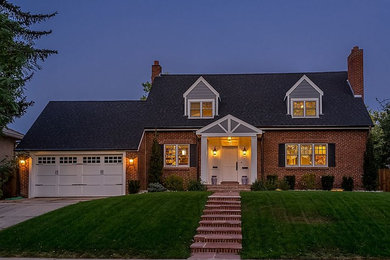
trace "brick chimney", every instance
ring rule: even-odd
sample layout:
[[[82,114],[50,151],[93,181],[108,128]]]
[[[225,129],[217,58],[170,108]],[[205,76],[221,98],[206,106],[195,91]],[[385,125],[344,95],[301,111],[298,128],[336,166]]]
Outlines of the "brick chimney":
[[[359,47],[355,45],[351,51],[350,55],[348,57],[348,80],[353,90],[355,96],[360,95],[364,101],[364,88],[363,67],[363,49],[359,49]]]
[[[155,78],[156,77],[160,75],[162,71],[162,67],[159,65],[159,61],[156,60],[152,66],[152,71],[151,80],[152,84]]]

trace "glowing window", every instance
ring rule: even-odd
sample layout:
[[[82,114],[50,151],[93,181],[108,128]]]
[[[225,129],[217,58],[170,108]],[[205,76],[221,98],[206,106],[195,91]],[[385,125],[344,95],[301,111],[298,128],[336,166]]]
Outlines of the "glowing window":
[[[286,162],[288,166],[297,166],[298,164],[298,146],[297,144],[294,144],[290,145],[286,145]]]
[[[187,166],[189,166],[189,145],[165,145],[164,148],[164,165],[168,167]]]

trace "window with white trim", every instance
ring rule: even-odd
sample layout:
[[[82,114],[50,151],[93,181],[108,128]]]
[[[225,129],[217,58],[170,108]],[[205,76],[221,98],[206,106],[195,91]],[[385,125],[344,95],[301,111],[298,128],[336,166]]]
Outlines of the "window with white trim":
[[[77,162],[77,157],[60,157],[59,160],[60,160],[60,164],[76,164]]]
[[[189,166],[189,145],[187,144],[168,144],[164,145],[164,166],[169,167],[182,167]]]
[[[214,112],[214,101],[212,100],[203,100],[197,101],[199,100],[193,101],[195,100],[190,100],[188,101],[189,107],[189,118],[213,118],[215,113]]]
[[[313,166],[318,167],[326,167],[328,164],[328,149],[327,144],[309,144],[303,143],[305,144],[286,144],[285,147],[286,161],[285,165],[288,167],[292,167],[296,166],[307,167]]]
[[[38,164],[55,164],[56,162],[55,157],[44,156],[42,157],[38,157]]]
[[[295,118],[314,117],[318,117],[318,101],[316,100],[303,100],[305,99],[300,100],[292,99],[292,117]]]
[[[122,156],[105,156],[104,159],[104,163],[122,163]]]
[[[100,157],[96,156],[86,156],[88,157],[83,157],[83,163],[92,163],[92,164],[96,163],[100,163]]]

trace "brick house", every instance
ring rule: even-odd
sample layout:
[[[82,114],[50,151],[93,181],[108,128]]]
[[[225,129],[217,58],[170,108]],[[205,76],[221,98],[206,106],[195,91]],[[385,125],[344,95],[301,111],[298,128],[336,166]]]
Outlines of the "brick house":
[[[162,148],[164,165],[163,176],[177,175],[186,180],[200,180],[208,184],[215,182],[219,185],[225,182],[251,183],[268,175],[277,175],[281,178],[287,175],[295,175],[299,186],[301,176],[306,173],[315,173],[319,182],[322,175],[335,175],[335,187],[340,187],[343,176],[352,176],[357,188],[361,187],[361,176],[363,172],[363,157],[367,136],[372,123],[364,102],[363,71],[363,50],[355,46],[348,58],[348,71],[329,72],[249,74],[210,74],[196,75],[164,74],[157,60],[152,67],[152,80],[153,88],[146,101],[119,101],[49,102],[16,150],[29,152],[30,157],[21,174],[24,195],[32,197],[43,196],[93,196],[126,194],[128,180],[140,180],[143,188],[147,187],[147,175],[153,139],[155,134]]]

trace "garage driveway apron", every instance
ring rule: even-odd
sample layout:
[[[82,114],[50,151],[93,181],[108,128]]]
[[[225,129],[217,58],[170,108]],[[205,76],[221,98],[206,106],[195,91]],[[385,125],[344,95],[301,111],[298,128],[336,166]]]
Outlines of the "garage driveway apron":
[[[4,229],[24,221],[51,211],[73,204],[83,201],[97,199],[97,197],[90,197],[86,198],[43,198],[23,199],[10,201],[6,200],[0,200],[0,230]]]

